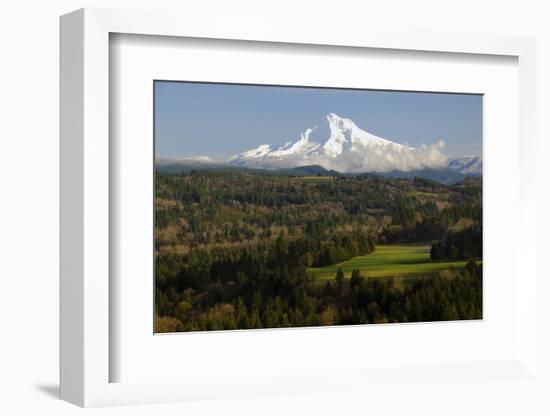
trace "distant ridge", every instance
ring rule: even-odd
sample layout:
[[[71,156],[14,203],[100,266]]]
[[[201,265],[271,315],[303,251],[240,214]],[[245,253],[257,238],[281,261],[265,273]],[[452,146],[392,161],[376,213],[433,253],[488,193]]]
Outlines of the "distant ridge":
[[[482,161],[480,156],[466,156],[459,158],[449,159],[449,167],[465,175],[470,176],[478,176],[482,174]]]
[[[302,166],[293,168],[288,170],[289,172],[294,173],[301,175],[318,176],[334,176],[341,175],[341,173],[334,170],[328,170],[319,165],[311,165],[307,166]]]

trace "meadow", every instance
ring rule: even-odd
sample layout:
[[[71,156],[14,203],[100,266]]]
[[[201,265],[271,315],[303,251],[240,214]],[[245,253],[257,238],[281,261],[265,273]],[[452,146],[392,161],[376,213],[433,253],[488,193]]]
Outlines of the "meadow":
[[[339,268],[343,271],[346,278],[350,277],[353,270],[357,269],[360,270],[362,276],[370,278],[383,277],[401,277],[418,276],[438,273],[451,267],[458,269],[464,268],[467,262],[463,260],[461,261],[433,261],[430,257],[431,244],[381,244],[376,246],[376,250],[368,255],[360,256],[355,257],[347,261],[332,265],[323,267],[308,268],[307,272],[312,278],[322,280],[333,279]]]

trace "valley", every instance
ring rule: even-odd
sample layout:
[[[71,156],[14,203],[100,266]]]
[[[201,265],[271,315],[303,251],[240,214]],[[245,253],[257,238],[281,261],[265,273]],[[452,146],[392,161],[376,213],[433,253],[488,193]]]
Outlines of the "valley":
[[[233,167],[196,166],[168,171],[159,168],[155,176],[155,332],[311,326],[466,319],[480,319],[482,311],[482,231],[482,182],[480,177],[467,177],[455,184],[449,185],[420,177],[404,178],[364,174],[342,174],[314,166],[276,170]]]

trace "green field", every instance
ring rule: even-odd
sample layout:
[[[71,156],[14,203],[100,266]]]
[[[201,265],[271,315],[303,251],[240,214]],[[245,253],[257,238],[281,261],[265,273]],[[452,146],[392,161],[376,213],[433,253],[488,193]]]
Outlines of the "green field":
[[[362,275],[366,277],[412,276],[417,275],[433,274],[446,269],[452,266],[457,269],[462,268],[466,265],[466,261],[433,262],[430,258],[430,245],[420,244],[390,244],[386,245],[377,245],[375,251],[367,255],[356,257],[348,261],[338,264],[324,267],[312,268],[307,269],[309,275],[317,279],[333,279],[338,269],[342,269],[346,278],[350,278],[352,270],[359,269]]]

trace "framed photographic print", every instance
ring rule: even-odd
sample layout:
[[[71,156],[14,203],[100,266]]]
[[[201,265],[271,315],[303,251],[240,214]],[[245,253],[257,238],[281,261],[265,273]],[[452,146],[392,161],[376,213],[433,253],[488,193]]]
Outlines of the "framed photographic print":
[[[389,33],[373,30],[329,35],[320,27],[307,33],[291,28],[283,32],[274,24],[244,26],[236,35],[227,22],[211,30],[189,16],[87,9],[61,17],[61,397],[82,407],[266,395],[370,390],[382,399],[389,389],[405,393],[414,383],[429,392],[434,384],[464,383],[464,389],[489,389],[496,383],[536,383],[536,321],[535,292],[537,273],[526,241],[533,241],[536,224],[532,184],[534,126],[534,41],[530,38],[468,34]]]
[[[155,81],[155,332],[168,332],[464,320],[482,319],[482,95],[319,88]],[[375,135],[358,126],[355,119],[389,137],[402,136],[399,143]]]

